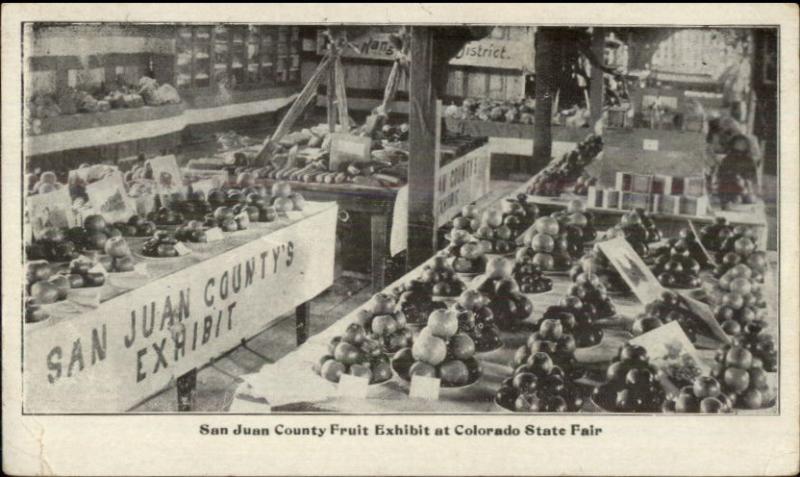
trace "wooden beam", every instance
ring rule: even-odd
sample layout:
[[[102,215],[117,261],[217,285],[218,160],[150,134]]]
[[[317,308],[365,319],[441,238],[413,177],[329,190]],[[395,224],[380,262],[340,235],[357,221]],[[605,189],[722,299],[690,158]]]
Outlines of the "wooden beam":
[[[528,161],[526,173],[534,174],[551,160],[552,150],[552,142],[551,129],[553,96],[557,87],[555,83],[555,68],[557,55],[556,50],[559,46],[556,39],[557,29],[550,27],[541,27],[536,31],[535,52],[535,69],[536,73],[535,84],[535,92],[536,106],[534,114],[534,144],[532,161]]]
[[[592,67],[589,89],[590,89],[590,99],[591,125],[593,125],[602,117],[604,97],[604,89],[603,72],[600,68]],[[598,27],[594,27],[592,35],[592,44],[591,48],[593,56],[600,62],[604,61],[605,33],[605,29]]]
[[[408,182],[409,192],[408,217],[408,244],[407,269],[412,269],[429,258],[435,252],[434,193],[436,172],[438,164],[435,155],[435,107],[434,78],[435,73],[433,59],[434,49],[432,28],[428,27],[416,27],[411,27],[411,41],[409,87],[409,162]]]

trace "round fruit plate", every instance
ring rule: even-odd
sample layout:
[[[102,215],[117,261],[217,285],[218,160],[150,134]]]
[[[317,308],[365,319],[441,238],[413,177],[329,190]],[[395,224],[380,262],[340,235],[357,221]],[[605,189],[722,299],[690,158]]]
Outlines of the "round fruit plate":
[[[465,384],[458,386],[453,386],[442,383],[440,389],[440,395],[456,394],[460,393],[476,384],[482,376],[482,372],[475,374],[471,377],[470,381]],[[410,376],[406,373],[402,373],[397,370],[395,361],[393,360],[391,364],[392,369],[396,376],[405,384],[410,385]]]

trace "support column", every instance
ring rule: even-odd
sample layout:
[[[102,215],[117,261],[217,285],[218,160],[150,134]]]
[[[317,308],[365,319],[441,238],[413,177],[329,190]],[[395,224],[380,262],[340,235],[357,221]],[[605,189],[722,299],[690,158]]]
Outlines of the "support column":
[[[435,105],[433,55],[433,33],[431,27],[411,27],[411,43],[410,54],[411,62],[409,80],[409,159],[408,183],[409,191],[408,218],[408,249],[407,268],[411,269],[422,263],[435,252],[434,196],[435,178],[437,165],[435,155]]]
[[[591,71],[590,86],[589,84],[590,94],[591,125],[593,126],[602,116],[604,97],[604,90],[603,71],[599,68],[592,66]],[[604,61],[605,33],[604,28],[594,27],[592,35],[592,44],[591,48],[593,56],[600,62]]]
[[[534,174],[551,160],[552,150],[551,124],[553,100],[557,86],[554,84],[555,74],[554,70],[556,54],[555,49],[559,47],[555,35],[557,29],[550,27],[542,27],[537,30],[535,37],[535,92],[536,106],[534,116],[534,144],[532,161],[528,161],[526,169],[528,173]]]

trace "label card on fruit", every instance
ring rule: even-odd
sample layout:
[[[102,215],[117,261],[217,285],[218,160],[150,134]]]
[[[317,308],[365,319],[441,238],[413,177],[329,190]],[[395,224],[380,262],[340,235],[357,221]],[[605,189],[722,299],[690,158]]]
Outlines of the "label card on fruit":
[[[177,195],[181,197],[186,197],[187,188],[183,183],[183,177],[174,155],[169,155],[150,158],[145,165],[146,173],[149,172],[156,185],[156,189],[161,196],[165,197]]]
[[[218,227],[213,227],[208,229],[207,229],[205,233],[207,242],[210,242],[222,240],[224,238],[222,230]]]
[[[643,150],[648,151],[658,151],[659,149],[659,142],[658,140],[650,139],[644,139],[643,142]]]
[[[369,381],[366,377],[347,374],[342,374],[339,382],[337,386],[337,392],[338,396],[343,397],[363,399],[367,398]]]
[[[183,256],[191,253],[191,249],[190,249],[182,242],[177,242],[174,247],[176,251],[179,256]]]
[[[663,372],[672,381],[678,379],[691,381],[695,377],[709,374],[710,370],[707,364],[700,358],[697,350],[676,320],[643,334],[631,340],[630,344],[642,346],[646,349],[651,363]]]
[[[414,375],[411,380],[409,393],[409,397],[413,398],[431,400],[438,400],[440,390],[441,382],[439,378],[419,375]]]
[[[40,238],[46,230],[54,228],[63,228],[75,226],[78,223],[76,219],[71,205],[72,201],[69,190],[65,185],[60,188],[50,192],[31,195],[26,198],[28,218],[31,232],[34,238]]]
[[[624,237],[618,237],[610,240],[599,242],[597,245],[612,265],[619,273],[641,303],[647,304],[660,298],[661,294],[665,290],[639,255],[633,249]]]
[[[711,331],[715,338],[724,343],[729,343],[730,339],[724,331],[708,305],[691,297],[686,293],[679,293],[679,294],[690,311],[704,322]],[[706,343],[712,348],[715,343]],[[702,338],[702,336],[698,336],[698,338]]]
[[[135,200],[129,196],[125,188],[124,181],[121,173],[117,171],[96,182],[91,183],[86,186],[86,192],[89,198],[89,205],[108,222],[115,222],[126,221],[137,212],[137,206]]]

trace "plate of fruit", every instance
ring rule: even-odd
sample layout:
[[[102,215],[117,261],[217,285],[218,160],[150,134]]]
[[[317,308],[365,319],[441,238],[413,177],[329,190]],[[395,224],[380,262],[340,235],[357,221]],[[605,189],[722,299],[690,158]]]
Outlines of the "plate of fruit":
[[[553,284],[552,279],[545,277],[541,268],[533,262],[534,254],[530,248],[525,247],[519,249],[516,255],[512,273],[513,277],[519,285],[521,293],[528,294],[535,294],[544,293],[552,290]]]
[[[620,348],[606,372],[606,381],[593,389],[591,399],[595,406],[607,412],[632,413],[658,413],[662,411],[663,404],[666,399],[666,393],[658,378],[658,369],[650,363],[647,351],[644,347],[627,343]]]
[[[501,257],[495,257],[488,262],[485,274],[475,278],[473,285],[490,300],[488,305],[493,314],[494,321],[501,330],[512,331],[520,329],[527,320],[533,315],[533,303],[527,296],[520,292],[520,288],[512,275],[511,261]]]
[[[440,378],[442,389],[462,390],[476,383],[482,375],[482,368],[475,356],[475,343],[467,334],[458,332],[458,317],[453,313],[435,313],[430,316],[427,324],[414,339],[413,346],[400,349],[391,360],[392,369],[402,381],[410,382],[413,376],[418,375]]]
[[[543,412],[547,413],[578,412],[583,406],[584,400],[580,389],[553,360],[548,353],[542,351],[529,355],[524,364],[516,367],[512,376],[505,379],[496,393],[494,400],[495,407],[502,411],[519,412]]]
[[[500,337],[500,330],[494,322],[493,312],[488,305],[489,299],[477,290],[467,289],[458,298],[452,309],[457,313],[459,331],[467,334],[473,339],[477,353],[488,353],[503,348],[503,343]]]
[[[363,328],[357,325],[351,324],[343,335],[332,339],[328,347],[328,353],[322,356],[312,367],[315,373],[330,382],[338,383],[342,375],[347,374],[368,378],[370,386],[383,384],[392,378],[392,372],[388,357],[383,353],[380,342],[369,337]]]
[[[451,260],[445,253],[440,253],[435,256],[432,263],[424,266],[419,280],[429,286],[433,299],[453,299],[460,295],[467,287],[462,280],[458,278],[451,264]]]
[[[365,306],[356,312],[355,319],[353,324],[364,329],[370,338],[380,343],[382,351],[387,354],[392,354],[400,349],[411,345],[413,332],[407,325],[407,320],[403,311],[397,306],[393,297],[385,293],[377,293],[369,300]]]
[[[175,258],[181,256],[178,249],[178,242],[174,235],[164,230],[157,230],[154,235],[143,244],[139,252],[133,252],[137,257],[150,260],[156,259],[164,259]],[[187,249],[183,256],[190,254],[191,250]]]

